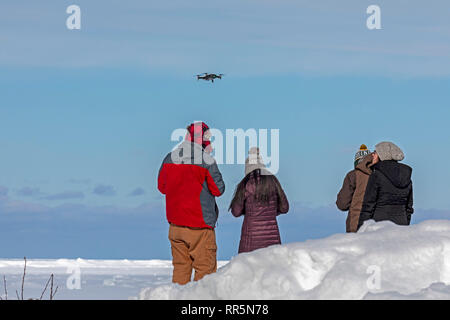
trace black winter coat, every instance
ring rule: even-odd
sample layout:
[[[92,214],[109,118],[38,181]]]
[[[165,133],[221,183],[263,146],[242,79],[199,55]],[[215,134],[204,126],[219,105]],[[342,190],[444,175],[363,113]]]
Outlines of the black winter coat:
[[[372,167],[373,171],[369,179],[364,197],[362,208],[359,221],[358,228],[367,220],[371,219],[378,221],[389,220],[399,225],[410,225],[411,215],[414,211],[413,206],[413,193],[411,177],[412,172],[412,168],[408,166],[392,160],[378,162]]]

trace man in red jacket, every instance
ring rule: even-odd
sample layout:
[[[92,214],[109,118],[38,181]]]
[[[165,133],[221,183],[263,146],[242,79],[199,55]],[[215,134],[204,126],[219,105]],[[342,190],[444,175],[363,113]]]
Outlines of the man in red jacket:
[[[210,154],[212,150],[210,142],[210,133],[209,128],[204,122],[197,122],[188,126],[185,141],[165,157],[159,171],[158,180],[158,190],[166,196],[166,214],[169,225],[169,239],[171,243],[172,261],[174,267],[172,280],[174,283],[185,284],[191,280],[192,271],[193,267],[195,271],[194,281],[199,280],[205,275],[215,272],[217,268],[216,255],[217,248],[214,229],[218,218],[218,208],[214,199],[224,193],[225,185],[216,162]]]

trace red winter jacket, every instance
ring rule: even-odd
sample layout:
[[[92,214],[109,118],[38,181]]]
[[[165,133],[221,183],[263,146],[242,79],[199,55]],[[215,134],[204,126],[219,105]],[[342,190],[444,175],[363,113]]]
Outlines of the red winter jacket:
[[[222,177],[214,158],[204,151],[201,145],[188,141],[184,141],[180,146],[166,156],[159,171],[158,180],[158,188],[161,193],[166,195],[166,214],[168,222],[181,226],[200,228],[214,228],[218,217],[218,208],[214,198],[220,196],[224,193],[225,187]]]

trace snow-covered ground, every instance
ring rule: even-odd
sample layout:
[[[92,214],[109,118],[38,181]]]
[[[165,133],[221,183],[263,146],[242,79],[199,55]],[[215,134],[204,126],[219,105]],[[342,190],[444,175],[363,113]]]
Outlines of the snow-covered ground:
[[[152,287],[171,283],[172,265],[171,261],[165,260],[100,260],[70,259],[44,260],[28,259],[24,287],[24,299],[40,297],[50,275],[54,273],[54,289],[59,286],[54,299],[131,299],[138,297],[141,288]],[[16,290],[21,294],[21,287],[24,264],[24,259],[0,259],[0,297],[5,298],[3,279],[4,275],[7,283],[8,299],[13,300],[17,299]],[[43,299],[48,299],[50,287],[48,287]],[[219,261],[219,267],[224,265],[228,261]]]
[[[376,223],[372,221],[367,222],[357,234],[337,234],[324,239],[275,246],[236,256],[216,273],[208,276],[197,282],[183,286],[168,284],[141,290],[140,299],[450,299],[450,220],[430,220],[408,227],[397,226],[390,222]]]
[[[171,284],[172,261],[160,260],[70,260],[66,259],[50,260],[28,260],[24,291],[24,298],[39,298],[51,272],[55,275],[55,285],[58,289],[55,299],[261,299],[450,299],[450,220],[429,220],[410,227],[397,226],[389,222],[375,223],[369,220],[357,234],[337,234],[323,239],[279,245],[236,256],[229,262],[220,260],[218,272],[184,286]],[[20,293],[24,261],[19,259],[0,259],[0,294],[4,299],[3,276],[7,279],[8,299],[16,299],[16,290]],[[48,299],[48,291],[43,299]]]

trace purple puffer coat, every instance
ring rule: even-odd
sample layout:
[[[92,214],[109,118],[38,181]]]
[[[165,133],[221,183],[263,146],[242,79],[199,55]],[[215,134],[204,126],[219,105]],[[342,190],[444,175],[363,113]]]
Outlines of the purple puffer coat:
[[[261,248],[277,244],[281,244],[281,240],[278,226],[276,218],[280,213],[287,213],[289,209],[289,204],[284,191],[279,195],[275,193],[272,195],[267,203],[261,202],[254,198],[256,187],[254,178],[251,178],[246,185],[245,198],[243,202],[235,204],[231,209],[232,214],[236,217],[244,215],[244,219],[242,227],[239,249],[239,253],[252,251]]]

